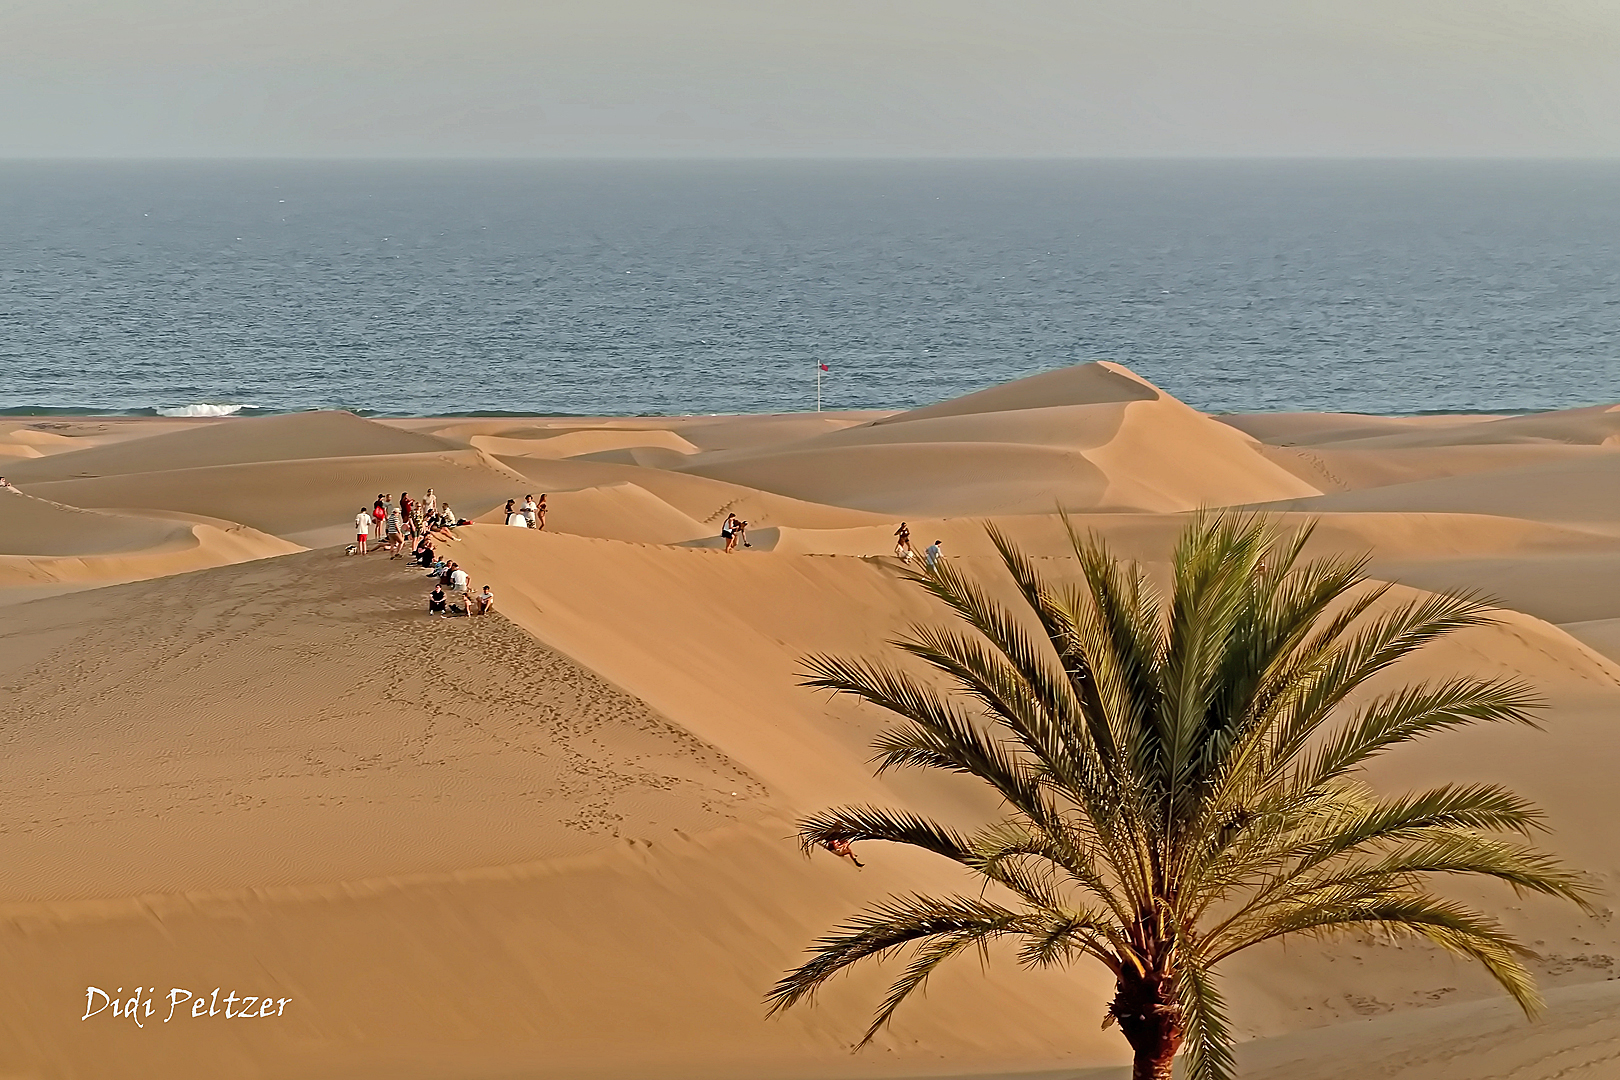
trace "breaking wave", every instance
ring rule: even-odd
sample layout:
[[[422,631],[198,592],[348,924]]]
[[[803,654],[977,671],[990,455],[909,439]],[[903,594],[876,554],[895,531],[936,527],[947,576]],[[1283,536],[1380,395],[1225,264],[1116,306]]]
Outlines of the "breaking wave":
[[[196,403],[182,406],[157,406],[154,410],[157,415],[165,417],[222,417],[236,415],[246,408],[253,407],[240,404],[228,404]]]

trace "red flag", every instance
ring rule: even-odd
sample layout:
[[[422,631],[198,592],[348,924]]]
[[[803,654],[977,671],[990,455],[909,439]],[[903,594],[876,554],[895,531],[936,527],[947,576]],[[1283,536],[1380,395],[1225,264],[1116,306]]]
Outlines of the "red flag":
[[[827,364],[820,364],[820,370],[824,372],[831,370]]]

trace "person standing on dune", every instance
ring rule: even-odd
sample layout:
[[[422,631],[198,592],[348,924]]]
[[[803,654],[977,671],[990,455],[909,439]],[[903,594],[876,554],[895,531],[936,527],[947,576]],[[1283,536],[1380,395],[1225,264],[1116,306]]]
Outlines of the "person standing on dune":
[[[530,529],[536,528],[536,522],[538,511],[538,507],[532,494],[526,496],[521,508],[522,514]]]
[[[391,554],[391,558],[400,558],[403,545],[401,514],[398,507],[390,505],[385,523],[385,545]]]
[[[357,553],[363,555],[368,553],[368,542],[373,522],[372,512],[363,507],[354,520],[357,535],[356,548]]]
[[[907,522],[902,521],[894,534],[897,540],[894,554],[904,563],[909,563],[914,554],[911,544],[910,531]]]
[[[547,495],[542,493],[539,499],[536,509],[536,529],[543,531],[545,527],[548,508],[547,501]]]

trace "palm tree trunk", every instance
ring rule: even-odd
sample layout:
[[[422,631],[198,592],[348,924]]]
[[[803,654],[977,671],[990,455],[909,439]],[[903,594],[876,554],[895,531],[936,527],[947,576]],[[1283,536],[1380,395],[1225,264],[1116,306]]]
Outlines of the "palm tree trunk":
[[[1180,1011],[1172,977],[1152,974],[1145,978],[1120,979],[1110,1011],[1134,1051],[1132,1080],[1171,1080],[1173,1060],[1181,1042]]]

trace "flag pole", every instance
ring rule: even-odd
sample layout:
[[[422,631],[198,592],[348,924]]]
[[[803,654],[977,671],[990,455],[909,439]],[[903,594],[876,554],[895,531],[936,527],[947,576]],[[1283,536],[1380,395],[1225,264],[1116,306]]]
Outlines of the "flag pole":
[[[821,381],[823,373],[823,367],[818,360],[816,371],[816,411],[821,413]]]

